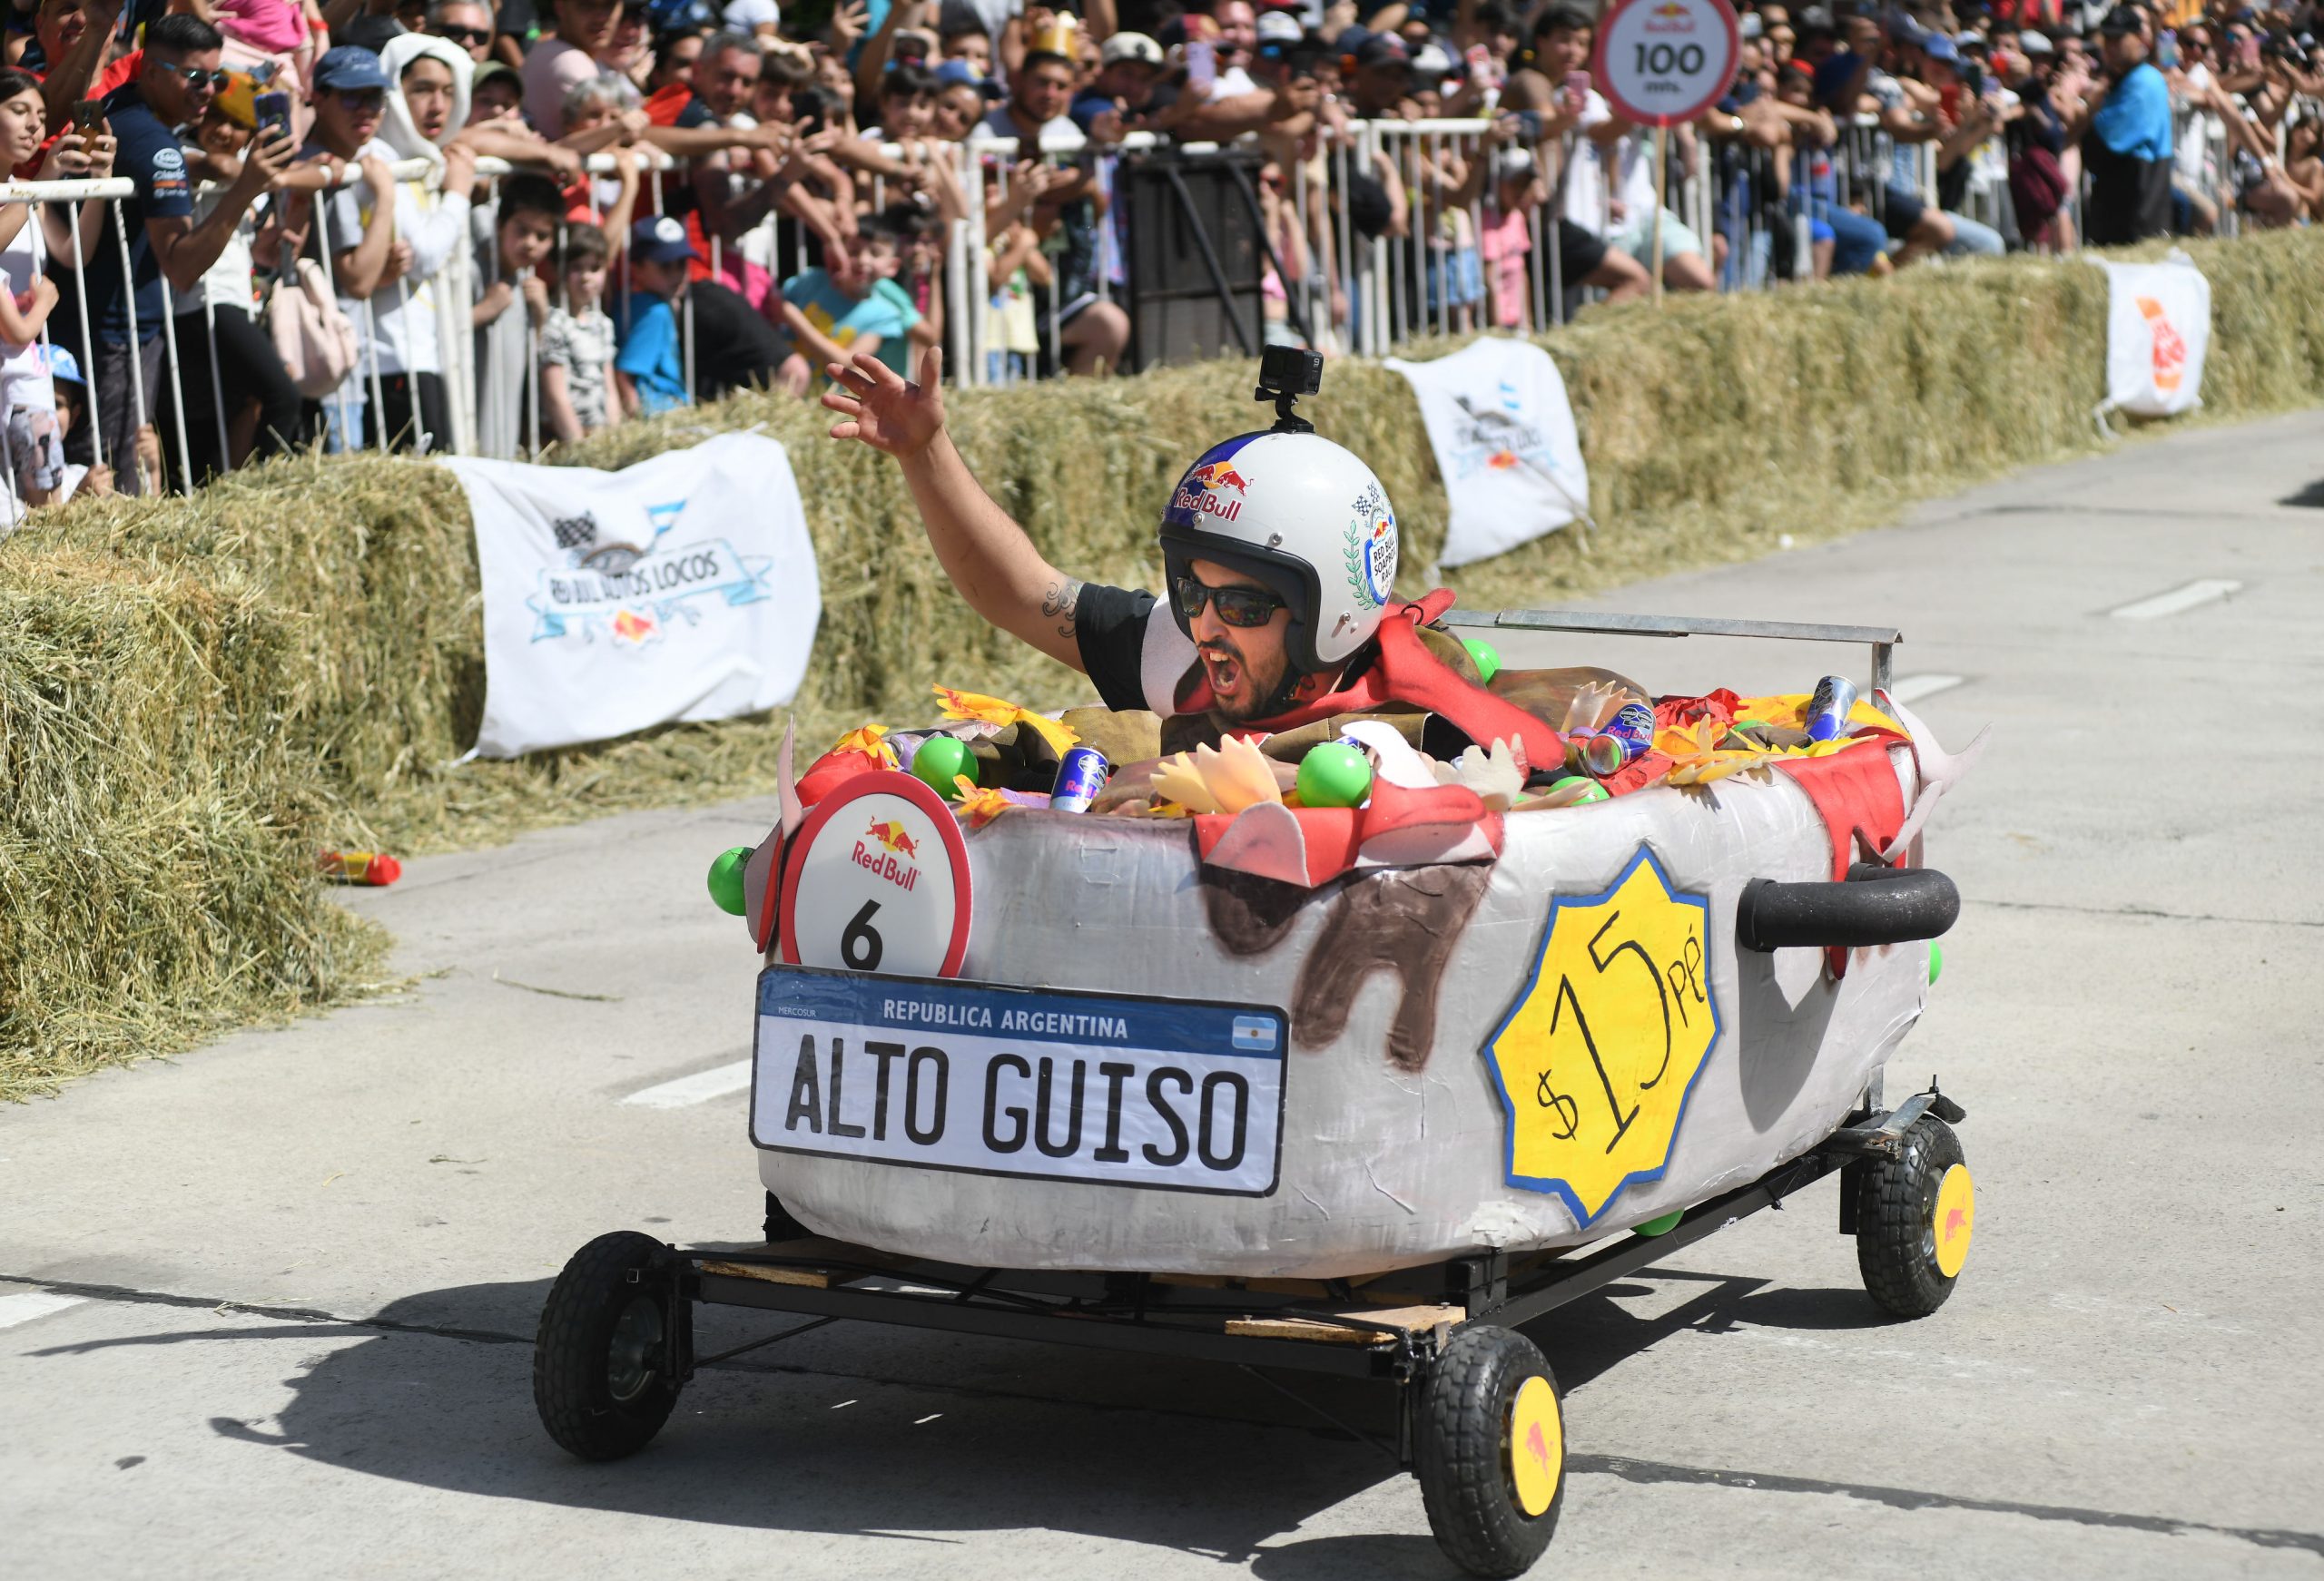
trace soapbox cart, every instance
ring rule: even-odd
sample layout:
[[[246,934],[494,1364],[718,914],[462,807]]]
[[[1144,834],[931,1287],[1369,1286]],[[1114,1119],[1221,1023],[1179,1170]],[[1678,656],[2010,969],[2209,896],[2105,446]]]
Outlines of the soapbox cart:
[[[1935,1085],[1888,1105],[1882,1069],[1923,1008],[1958,895],[1921,860],[1921,830],[1937,796],[1965,769],[1886,693],[1892,630],[1513,612],[1469,622],[1511,629],[1759,636],[1871,644],[1873,703],[1847,750],[1584,805],[1494,813],[1457,827],[1256,807],[1216,821],[1013,810],[970,831],[927,785],[895,771],[859,775],[776,831],[752,877],[760,974],[751,1126],[768,1204],[763,1242],[678,1248],[625,1231],[577,1252],[550,1292],[535,1353],[535,1397],[549,1435],[580,1458],[610,1460],[646,1445],[697,1370],[841,1319],[1227,1362],[1279,1389],[1275,1373],[1339,1373],[1393,1386],[1393,1457],[1418,1475],[1430,1525],[1450,1557],[1477,1576],[1517,1576],[1542,1554],[1559,1519],[1566,1456],[1552,1367],[1520,1326],[1838,1173],[1840,1213],[1872,1300],[1898,1317],[1925,1316],[1948,1299],[1970,1242],[1974,1195],[1952,1125],[1964,1113]],[[719,1355],[695,1353],[694,1303],[754,1308],[808,1320]]]

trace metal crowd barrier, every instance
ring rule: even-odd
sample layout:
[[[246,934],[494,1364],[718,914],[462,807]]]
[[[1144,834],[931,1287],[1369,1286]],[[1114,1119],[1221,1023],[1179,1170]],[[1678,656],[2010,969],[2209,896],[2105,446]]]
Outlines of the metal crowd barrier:
[[[1314,156],[1285,170],[1285,187],[1306,267],[1281,248],[1290,325],[1334,349],[1381,356],[1423,339],[1493,326],[1499,317],[1482,246],[1487,206],[1498,198],[1491,173],[1468,204],[1447,201],[1468,162],[1497,155],[1489,119],[1353,122],[1326,131]],[[1668,204],[1711,250],[1726,238],[1718,290],[1757,290],[1811,273],[1807,218],[1794,199],[1801,175],[1797,153],[1787,191],[1772,152],[1684,134],[1669,139]],[[992,358],[986,199],[1006,200],[1021,150],[1018,139],[978,137],[959,147],[960,211],[943,236],[945,341],[953,380],[967,388],[1011,378],[1008,358]],[[464,233],[434,272],[407,283],[404,302],[426,291],[434,311],[450,433],[420,437],[424,447],[479,453],[477,346],[470,321],[478,251],[495,268],[495,240]],[[1897,188],[1936,202],[1936,145],[1896,144],[1866,115],[1843,127],[1830,155],[1839,197],[1877,219]],[[1525,217],[1530,244],[1520,322],[1527,329],[1561,325],[1585,290],[1561,279],[1555,230],[1573,161],[1603,156],[1572,135],[1538,149],[1537,172],[1551,196]],[[372,300],[350,301],[360,356],[355,374],[325,401],[350,448],[393,446],[400,437],[358,409],[384,413],[383,374]],[[2239,231],[2230,139],[2216,116],[2182,112],[2178,135],[2201,141],[2191,184],[2215,201],[2221,234]],[[64,203],[76,251],[84,201],[113,204],[115,241],[129,265],[118,204],[135,194],[131,181],[16,182],[0,189],[0,203]],[[718,277],[730,246],[769,271],[772,291],[808,262],[805,226],[793,225],[785,260],[778,212],[733,241],[711,237],[709,264]],[[1999,139],[1963,155],[1974,162],[1961,211],[2021,245]],[[173,293],[162,281],[166,411],[180,488],[193,488]],[[76,346],[88,388],[91,455],[123,474],[123,457],[105,456],[96,340],[83,298],[73,323],[45,325],[41,338]],[[1403,222],[1367,239],[1353,224],[1347,198],[1358,177],[1374,179],[1386,165],[1403,185]],[[537,455],[543,445],[538,332],[527,323],[521,440],[497,447],[509,455]],[[1160,140],[1141,133],[1099,149],[1068,133],[1045,136],[1032,156],[1053,164],[1152,150]],[[221,460],[231,453],[215,336],[216,305],[204,298],[212,412]],[[1110,220],[1101,230],[1093,285],[1099,299],[1111,297],[1122,262]],[[1059,290],[1049,290],[1041,320],[1043,351],[1051,368],[1064,366]],[[155,429],[162,392],[144,389],[139,358],[129,358],[130,393],[143,429]],[[391,168],[423,204],[436,201],[438,165],[411,159]],[[698,389],[693,292],[680,312],[687,397]],[[604,308],[619,324],[628,306],[627,250],[622,248]],[[511,164],[479,159],[478,208],[493,204]],[[658,212],[667,156],[654,154],[640,213]],[[15,516],[15,469],[5,422],[0,422],[0,465]],[[332,270],[326,204],[314,207],[324,276]],[[1787,230],[1789,270],[1777,270],[1778,228]],[[885,205],[887,181],[876,172],[868,182],[875,207]],[[1611,220],[1604,206],[1581,220],[1603,234]],[[586,161],[593,175],[615,171],[611,155]],[[1611,193],[1615,171],[1610,159],[1596,190]],[[33,224],[34,256],[46,267],[39,225]],[[2079,237],[2082,192],[2067,205]],[[887,143],[888,158],[917,157],[916,151]],[[360,182],[360,167],[350,166],[340,184]],[[133,300],[128,334],[138,339]]]

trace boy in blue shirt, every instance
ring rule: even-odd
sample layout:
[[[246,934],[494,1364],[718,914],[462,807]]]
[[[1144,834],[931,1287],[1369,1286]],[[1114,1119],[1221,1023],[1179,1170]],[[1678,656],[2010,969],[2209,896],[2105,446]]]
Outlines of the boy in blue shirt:
[[[855,354],[870,352],[893,371],[910,377],[911,332],[921,324],[921,315],[894,279],[900,266],[901,236],[899,226],[885,214],[866,218],[852,253],[827,252],[827,268],[811,268],[783,283],[779,327],[794,350],[779,369],[779,383],[794,393],[804,395],[813,377],[830,363],[847,363]]]
[[[625,417],[651,416],[690,405],[676,307],[688,284],[690,262],[695,256],[682,222],[666,215],[639,220],[633,228],[629,251],[629,270],[632,290],[625,310],[614,370]]]

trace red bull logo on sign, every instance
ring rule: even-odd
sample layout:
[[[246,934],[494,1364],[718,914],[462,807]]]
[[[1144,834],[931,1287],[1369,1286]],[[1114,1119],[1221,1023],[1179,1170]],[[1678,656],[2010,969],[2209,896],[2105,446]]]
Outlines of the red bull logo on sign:
[[[905,859],[917,857],[917,842],[898,820],[872,820],[865,835],[856,840],[852,856],[858,865],[909,891],[916,886],[919,869]]]
[[[2166,395],[2175,391],[2182,381],[2187,355],[2185,343],[2171,323],[2162,304],[2154,298],[2142,296],[2135,299],[2138,309],[2152,330],[2152,358],[2154,383],[2158,393]]]

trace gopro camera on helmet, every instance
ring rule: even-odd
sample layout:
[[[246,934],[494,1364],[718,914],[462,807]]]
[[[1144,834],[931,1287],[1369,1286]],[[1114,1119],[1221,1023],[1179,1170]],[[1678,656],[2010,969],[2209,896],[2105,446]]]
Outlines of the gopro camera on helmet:
[[[1272,431],[1297,433],[1313,432],[1313,426],[1293,410],[1298,396],[1318,393],[1324,360],[1320,353],[1294,346],[1269,346],[1262,353],[1258,385],[1253,399],[1275,403],[1277,419]]]

